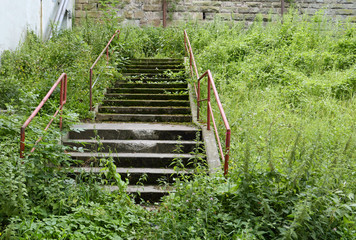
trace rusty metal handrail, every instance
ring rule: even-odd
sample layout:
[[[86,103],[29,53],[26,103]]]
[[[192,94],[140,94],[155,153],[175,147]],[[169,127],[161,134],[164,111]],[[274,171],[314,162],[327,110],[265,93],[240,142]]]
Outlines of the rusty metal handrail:
[[[92,90],[98,79],[97,78],[93,85],[93,82],[92,84],[93,70],[94,68],[102,56],[105,52],[106,51],[107,64],[109,60],[109,47],[115,36],[117,35],[119,40],[119,38],[120,30],[116,30],[115,32],[104,48],[95,61],[92,65],[90,69],[89,70],[90,80],[89,95],[90,101],[89,99],[90,104],[89,102],[90,107],[90,111],[94,110],[93,109],[92,104],[93,106],[92,99]]]
[[[208,70],[203,74],[199,78],[199,76],[194,56],[186,30],[184,32],[184,39],[185,49],[189,56],[189,65],[192,78],[194,78],[194,72],[197,82],[197,87],[195,82],[194,87],[197,98],[197,117],[199,121],[200,102],[207,101],[207,130],[210,130],[211,120],[212,120],[221,158],[224,159],[224,175],[228,175],[228,169],[230,149],[231,131],[227,118],[222,105],[210,70]],[[216,124],[211,104],[211,88],[212,88],[218,107],[226,129],[225,150],[225,154],[224,154],[220,139],[218,130]],[[201,86],[200,82],[204,77],[208,77],[208,84],[207,95],[208,95],[206,99],[201,99]]]
[[[62,73],[61,75],[37,107],[30,116],[25,122],[21,128],[20,154],[20,158],[24,158],[25,142],[25,130],[30,123],[40,110],[49,98],[59,84],[60,82],[60,104],[59,108],[55,113],[50,121],[47,125],[44,131],[48,131],[47,130],[59,112],[60,112],[60,120],[59,125],[61,130],[62,128],[62,110],[67,98],[67,77],[66,73]],[[35,146],[42,140],[41,136],[36,142],[34,147],[32,148],[31,153],[35,151]]]

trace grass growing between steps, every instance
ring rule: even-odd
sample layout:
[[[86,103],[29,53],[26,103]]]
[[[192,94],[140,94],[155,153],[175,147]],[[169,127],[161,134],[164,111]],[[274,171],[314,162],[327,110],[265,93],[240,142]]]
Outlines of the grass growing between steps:
[[[62,71],[70,72],[70,102],[66,109],[66,121],[76,121],[78,115],[86,119],[86,102],[76,98],[85,96],[87,69],[105,44],[101,36],[109,36],[113,29],[102,25],[85,25],[71,32],[61,33],[48,43],[43,43],[31,35],[18,51],[4,53],[0,70],[0,107],[9,109],[8,114],[0,114],[0,235],[2,239],[217,239],[356,239],[355,191],[356,180],[355,129],[356,109],[355,98],[356,30],[353,25],[331,23],[319,15],[310,18],[290,13],[282,26],[278,20],[265,24],[257,20],[248,30],[241,25],[216,21],[202,25],[191,23],[166,30],[155,28],[122,27],[122,37],[117,45],[118,54],[116,62],[121,64],[128,57],[182,57],[184,53],[182,29],[187,29],[200,71],[211,69],[223,104],[232,128],[232,149],[230,174],[227,180],[221,176],[209,177],[198,173],[193,181],[180,180],[176,182],[176,193],[167,197],[156,211],[148,212],[136,205],[123,193],[119,195],[103,191],[95,184],[73,183],[60,168],[43,168],[49,162],[54,165],[65,164],[70,161],[56,141],[60,135],[54,128],[34,155],[23,160],[18,158],[19,128],[25,119],[47,91],[49,87]],[[29,139],[35,139],[48,116],[42,113],[29,130]],[[45,113],[52,113],[52,105]]]

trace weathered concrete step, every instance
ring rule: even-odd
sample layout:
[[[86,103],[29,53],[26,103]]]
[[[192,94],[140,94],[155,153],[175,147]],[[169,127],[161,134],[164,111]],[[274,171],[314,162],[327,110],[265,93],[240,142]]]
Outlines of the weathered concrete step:
[[[122,69],[122,73],[135,73],[139,74],[146,73],[163,74],[163,73],[168,72],[176,73],[184,70],[180,69],[157,69],[159,68],[153,69],[145,69],[131,68],[127,68],[123,70]]]
[[[107,93],[139,93],[158,94],[166,94],[170,93],[175,94],[182,94],[187,93],[188,90],[185,88],[108,88],[107,91]]]
[[[181,64],[183,63],[183,59],[175,59],[171,58],[157,59],[149,58],[145,58],[143,59],[130,59],[129,64],[137,63],[144,64],[152,64],[156,63],[171,64]]]
[[[129,122],[190,122],[192,121],[192,117],[190,114],[186,115],[182,114],[133,114],[118,114],[102,113],[98,113],[96,116],[96,120],[99,121],[108,121]]]
[[[132,83],[122,82],[119,82],[115,83],[115,88],[179,88],[186,89],[188,88],[188,84],[186,83],[165,82],[166,83]]]
[[[102,106],[147,106],[151,107],[158,106],[162,106],[160,107],[166,106],[170,107],[171,106],[179,106],[183,107],[186,106],[190,106],[190,102],[189,101],[181,100],[104,100]]]
[[[167,74],[161,73],[123,73],[121,74],[125,77],[137,77],[154,78],[170,78]]]
[[[128,179],[130,184],[135,184],[139,183],[146,184],[158,184],[163,181],[170,183],[174,182],[174,178],[176,178],[180,175],[190,175],[195,171],[192,169],[187,169],[179,171],[175,171],[174,169],[170,168],[116,168],[116,173],[120,174],[122,180]],[[86,174],[84,173],[100,174],[106,172],[100,167],[72,167],[73,174]]]
[[[110,99],[144,99],[149,100],[147,99],[156,100],[189,100],[189,95],[187,94],[124,94],[108,93],[110,94],[105,94],[105,98]]]
[[[190,107],[126,107],[106,106],[100,106],[98,109],[99,113],[121,113],[123,114],[127,113],[144,114],[190,114],[191,112]]]
[[[166,85],[171,84],[175,84],[186,83],[186,80],[182,78],[173,78],[175,79],[167,78],[141,78],[133,78],[127,77],[123,79],[125,80],[118,80],[115,84],[129,83],[134,84],[162,84]]]
[[[197,162],[201,163],[205,156],[197,156],[189,154],[172,154],[164,153],[166,154],[156,153],[116,153],[88,152],[84,153],[80,152],[68,152],[72,159],[81,161],[75,165],[80,166],[89,166],[98,167],[102,159],[112,158],[116,166],[121,167],[126,167],[157,168],[172,168],[175,164],[174,162],[179,160],[186,167],[192,167]]]
[[[136,68],[141,69],[167,69],[165,70],[172,69],[179,69],[183,70],[185,69],[183,65],[181,64],[159,64],[155,63],[149,64],[136,64],[130,63],[132,64],[125,65],[126,69],[132,69]]]
[[[76,140],[67,140],[63,141],[63,144],[70,147],[74,150],[82,148],[85,151],[115,152],[140,153],[171,153],[177,150],[180,146],[183,153],[189,153],[201,145],[201,142],[183,140],[179,141],[167,140],[108,140],[104,139],[99,142],[97,140],[80,139]]]
[[[140,204],[141,200],[141,199],[152,203],[155,202],[159,202],[163,196],[167,195],[171,192],[175,192],[175,189],[169,186],[149,185],[141,186],[143,185],[128,185],[126,191],[128,193],[134,196],[135,201]],[[117,186],[104,186],[107,190],[111,191],[115,191],[119,190]]]
[[[82,124],[73,125],[69,133],[68,137],[73,140],[78,139],[90,139],[98,137],[101,139],[112,139],[133,140],[137,139],[146,140],[177,140],[180,136],[182,140],[195,140],[197,135],[201,131],[197,127],[188,125],[157,124],[141,123],[94,123]]]

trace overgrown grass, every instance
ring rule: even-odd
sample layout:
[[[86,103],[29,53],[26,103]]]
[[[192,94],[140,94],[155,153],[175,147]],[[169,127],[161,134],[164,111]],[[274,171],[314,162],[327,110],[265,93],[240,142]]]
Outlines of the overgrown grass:
[[[344,23],[334,23],[322,17],[322,12],[312,17],[300,16],[292,12],[286,18],[283,25],[278,22],[264,23],[258,20],[248,29],[238,24],[227,24],[218,20],[203,26],[192,23],[180,27],[180,35],[185,27],[189,34],[200,72],[211,69],[232,129],[232,142],[229,179],[198,177],[196,181],[177,184],[178,192],[165,200],[164,205],[154,218],[157,229],[151,232],[151,238],[164,239],[168,238],[183,239],[199,238],[212,239],[350,239],[356,238],[355,219],[355,194],[356,141],[355,136],[356,104],[355,99],[356,77],[356,31],[355,26]],[[223,122],[219,119],[219,129],[224,132]],[[177,38],[183,41],[181,35],[172,37],[174,44]],[[183,52],[181,47],[173,47],[179,53]],[[216,107],[214,116],[220,116]],[[211,206],[209,199],[215,203]]]
[[[19,51],[4,53],[0,70],[0,107],[7,107],[11,113],[0,116],[0,133],[1,159],[0,182],[1,231],[4,238],[29,239],[51,238],[56,239],[114,239],[119,238],[150,239],[356,239],[355,191],[356,157],[356,121],[356,26],[345,23],[332,23],[318,14],[312,17],[299,16],[293,12],[286,16],[284,23],[256,21],[248,30],[241,24],[225,23],[218,20],[202,25],[191,22],[180,26],[164,29],[160,28],[123,26],[120,40],[114,43],[117,53],[112,63],[121,65],[129,57],[184,57],[183,30],[187,28],[200,72],[211,69],[232,130],[230,172],[228,177],[197,175],[194,181],[180,180],[176,183],[177,191],[164,199],[157,211],[148,212],[133,204],[124,193],[113,195],[100,190],[95,184],[72,184],[59,169],[41,169],[49,160],[57,165],[68,163],[69,159],[62,153],[63,149],[50,139],[58,139],[59,133],[55,130],[49,133],[48,138],[33,157],[22,160],[17,157],[19,127],[63,70],[69,74],[69,99],[66,109],[66,117],[68,121],[91,117],[87,110],[87,70],[105,43],[116,27],[112,23],[105,25],[88,22],[71,32],[63,32],[47,43],[42,43],[31,33]],[[30,130],[29,138],[35,139],[47,118],[46,114],[42,114]],[[100,91],[118,75],[110,70],[105,74],[111,77],[98,88],[96,102],[100,97]],[[46,110],[48,114],[55,108],[54,99]],[[223,123],[218,119],[219,128],[223,131]]]

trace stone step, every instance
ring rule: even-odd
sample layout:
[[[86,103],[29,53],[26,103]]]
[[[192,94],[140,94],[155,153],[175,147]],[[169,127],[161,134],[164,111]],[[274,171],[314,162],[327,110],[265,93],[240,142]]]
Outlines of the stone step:
[[[137,73],[127,73],[123,72],[122,75],[125,77],[133,77],[142,78],[140,77],[149,78],[165,78],[169,79],[171,77],[166,74],[162,73],[139,73],[141,72]]]
[[[100,106],[98,109],[99,113],[119,113],[126,114],[130,113],[135,114],[190,114],[191,112],[190,108],[188,107],[126,107],[106,106]]]
[[[190,102],[189,101],[181,100],[103,100],[103,104],[100,106],[139,106],[143,107],[146,106],[153,107],[157,106],[164,107],[170,107],[175,106],[186,107],[190,106]]]
[[[68,134],[67,138],[74,140],[79,139],[90,139],[98,137],[101,139],[124,140],[133,140],[137,139],[146,140],[176,140],[180,138],[183,140],[195,140],[200,134],[200,130],[196,126],[184,125],[160,124],[138,123],[98,123],[92,124],[81,124],[73,125],[70,130]],[[201,138],[197,139],[201,141]]]
[[[102,159],[106,159],[111,158],[114,162],[117,167],[130,167],[153,168],[173,168],[175,161],[179,161],[186,167],[191,167],[198,163],[204,164],[203,163],[205,156],[201,155],[197,156],[190,154],[181,154],[167,153],[163,154],[159,153],[113,153],[91,152],[68,152],[72,159],[77,160],[74,166],[87,166],[98,167]]]
[[[189,95],[187,94],[126,94],[108,93],[110,94],[105,94],[105,98],[108,99],[132,99],[159,100],[189,100]]]
[[[183,65],[169,64],[155,64],[157,63],[151,64],[134,64],[132,63],[125,66],[126,69],[157,69],[167,69],[165,70],[172,69],[179,69],[183,70],[185,69]]]
[[[152,202],[159,202],[163,196],[167,195],[171,192],[175,192],[174,188],[170,187],[171,186],[150,185],[144,185],[146,186],[138,185],[128,185],[126,191],[128,193],[133,196],[136,202],[136,203],[140,203],[142,199],[143,201],[154,203]],[[119,190],[117,186],[103,186],[110,191],[115,191]]]
[[[115,83],[118,84],[125,83],[140,84],[138,83],[147,84],[158,84],[156,83],[165,84],[173,84],[182,83],[186,84],[186,80],[183,78],[173,78],[149,77],[143,77],[145,76],[139,77],[132,77],[128,76],[130,77],[126,77],[122,78],[125,80],[119,80]]]
[[[117,167],[115,172],[119,174],[124,182],[127,178],[130,184],[148,184],[146,185],[156,184],[157,185],[162,182],[171,183],[173,182],[175,177],[176,178],[182,175],[192,175],[194,171],[193,169],[188,169],[177,171],[172,168],[119,168]],[[79,174],[83,175],[88,174],[98,174],[105,173],[106,170],[100,167],[72,167],[73,174],[72,176]]]
[[[63,141],[63,145],[71,147],[74,151],[78,150],[82,150],[85,152],[97,151],[101,152],[142,153],[173,153],[179,150],[183,153],[188,153],[192,152],[201,146],[201,142],[192,141],[184,140],[179,141],[175,140],[108,140],[104,139],[99,141],[98,140],[78,139],[76,140],[67,140]]]
[[[109,121],[114,122],[112,121],[123,122],[191,122],[193,117],[189,114],[186,115],[182,114],[118,114],[102,113],[98,113],[96,116],[96,120],[99,121]]]
[[[187,89],[188,85],[187,83],[176,83],[172,82],[162,83],[132,83],[122,82],[118,82],[114,85],[116,89],[117,88],[178,88]]]
[[[142,94],[146,93],[147,94],[173,94],[171,95],[178,94],[187,94],[188,90],[185,88],[108,88],[107,91],[108,94],[113,93],[133,93],[138,94],[138,93]]]
[[[157,69],[159,68],[151,69],[146,69],[130,68],[126,68],[122,70],[122,73],[135,73],[139,74],[146,73],[163,74],[167,72],[177,73],[183,71],[180,69]]]
[[[175,65],[179,64],[183,64],[183,59],[171,59],[173,58],[156,59],[145,58],[143,59],[130,59],[129,64],[137,63],[142,64],[146,64],[150,65],[151,64],[155,64],[159,63],[168,65],[169,64],[175,64]]]

